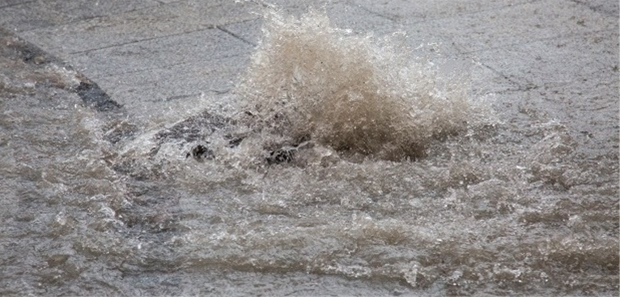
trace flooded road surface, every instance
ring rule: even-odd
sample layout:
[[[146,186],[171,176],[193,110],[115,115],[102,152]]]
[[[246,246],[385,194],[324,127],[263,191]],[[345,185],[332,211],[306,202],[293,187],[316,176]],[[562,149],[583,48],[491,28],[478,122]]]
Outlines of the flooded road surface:
[[[323,15],[309,13],[298,20],[267,13],[264,39],[257,48],[246,73],[241,75],[237,92],[226,98],[239,108],[224,111],[209,107],[188,118],[158,128],[135,122],[87,80],[7,33],[2,34],[0,85],[0,194],[3,200],[0,230],[0,296],[183,295],[485,295],[617,295],[619,258],[618,167],[618,64],[612,77],[594,77],[581,86],[601,89],[602,95],[584,102],[579,96],[542,88],[492,94],[477,92],[485,82],[475,79],[482,66],[462,61],[464,72],[445,70],[440,57],[404,56],[410,51],[397,41],[403,36],[380,37],[360,36],[332,27]]]

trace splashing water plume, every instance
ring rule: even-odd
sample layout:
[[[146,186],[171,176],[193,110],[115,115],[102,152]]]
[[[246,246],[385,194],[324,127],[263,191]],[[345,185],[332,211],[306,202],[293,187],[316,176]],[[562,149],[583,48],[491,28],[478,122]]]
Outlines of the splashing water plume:
[[[251,123],[254,128],[283,136],[294,144],[311,139],[346,154],[359,154],[387,160],[415,159],[423,156],[430,141],[460,132],[476,122],[482,110],[469,96],[466,81],[461,77],[441,73],[440,67],[425,59],[410,59],[411,49],[395,41],[400,33],[380,39],[370,35],[363,36],[353,35],[348,31],[332,27],[327,16],[312,10],[299,18],[285,17],[272,10],[266,13],[262,40],[239,87],[239,91],[247,100],[248,108],[256,114]]]

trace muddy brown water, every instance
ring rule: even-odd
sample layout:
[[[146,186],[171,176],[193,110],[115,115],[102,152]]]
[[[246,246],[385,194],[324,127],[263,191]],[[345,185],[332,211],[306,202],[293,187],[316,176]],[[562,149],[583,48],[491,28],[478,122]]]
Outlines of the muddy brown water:
[[[298,102],[317,92],[314,66],[273,69],[275,78],[292,77],[289,90],[252,100],[287,99],[291,102],[260,101],[285,108],[274,116],[273,108],[228,114],[211,109],[156,129],[132,121],[79,74],[37,52],[5,32],[3,36],[0,89],[0,195],[2,199],[0,234],[0,296],[183,295],[484,295],[617,295],[619,258],[618,167],[618,96],[601,98],[599,113],[591,115],[591,106],[568,107],[511,93],[495,94],[486,107],[461,116],[477,117],[476,124],[446,132],[436,127],[453,128],[453,113],[442,113],[463,105],[443,105],[429,111],[433,117],[390,125],[384,116],[373,118],[372,110],[390,115],[389,105],[364,109],[365,94],[375,92],[394,98],[379,86],[368,89],[358,98],[346,86],[373,68],[357,67],[358,59],[342,62],[354,76],[328,91],[348,95],[329,109],[337,111],[352,100],[357,112],[379,126],[347,130],[342,108],[335,119],[300,117],[295,108],[311,108]],[[356,145],[356,141],[397,128],[402,134],[410,124],[427,129],[408,141],[424,141],[423,153],[392,155],[410,142],[399,142],[399,133],[387,138],[388,150],[373,144]],[[285,21],[272,23],[271,34],[301,34],[300,39],[345,34],[327,26],[317,32]],[[255,59],[239,97],[250,88],[265,88],[251,73],[266,61]],[[400,96],[428,89],[404,90],[405,81],[388,86]],[[358,39],[346,39],[344,46],[369,46]],[[311,130],[285,130],[299,125],[305,120]],[[348,140],[340,148],[332,144],[335,138]],[[334,53],[338,48],[319,48],[316,52]],[[267,41],[258,51],[272,52]],[[572,121],[578,116],[590,117],[590,121]],[[607,82],[618,87],[617,75]],[[315,15],[304,22],[322,22]],[[89,94],[100,99],[89,104]],[[98,109],[98,101],[111,108]]]

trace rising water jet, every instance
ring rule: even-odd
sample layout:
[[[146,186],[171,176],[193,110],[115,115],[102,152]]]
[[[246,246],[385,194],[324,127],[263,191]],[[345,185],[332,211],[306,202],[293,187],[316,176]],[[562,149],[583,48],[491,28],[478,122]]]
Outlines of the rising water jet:
[[[463,78],[445,74],[431,60],[412,57],[410,48],[395,41],[397,33],[381,38],[371,35],[355,35],[346,30],[333,27],[325,14],[312,10],[298,18],[285,16],[269,8],[264,13],[263,36],[237,89],[243,98],[246,110],[251,110],[252,117],[246,117],[245,121],[252,129],[284,137],[290,145],[311,140],[330,147],[345,155],[359,155],[388,160],[416,159],[424,156],[429,142],[465,131],[481,111],[470,96],[468,85]]]

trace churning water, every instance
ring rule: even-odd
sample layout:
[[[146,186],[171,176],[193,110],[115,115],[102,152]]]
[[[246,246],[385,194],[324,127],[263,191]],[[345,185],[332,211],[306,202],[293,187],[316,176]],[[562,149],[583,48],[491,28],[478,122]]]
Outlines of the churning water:
[[[543,113],[566,114],[560,107],[543,103],[514,102],[515,109],[498,103],[502,97],[473,93],[469,79],[430,58],[410,55],[401,33],[385,37],[361,36],[332,27],[326,17],[313,12],[296,19],[267,12],[262,40],[232,99],[239,108],[233,113],[210,108],[179,122],[152,131],[115,112],[99,112],[83,105],[79,96],[80,76],[68,69],[15,56],[18,40],[5,35],[2,62],[9,69],[0,73],[0,157],[2,216],[0,239],[0,295],[312,295],[559,294],[618,294],[619,239],[617,98],[608,98],[606,119],[589,123],[597,138],[572,129],[561,117],[551,121]]]

